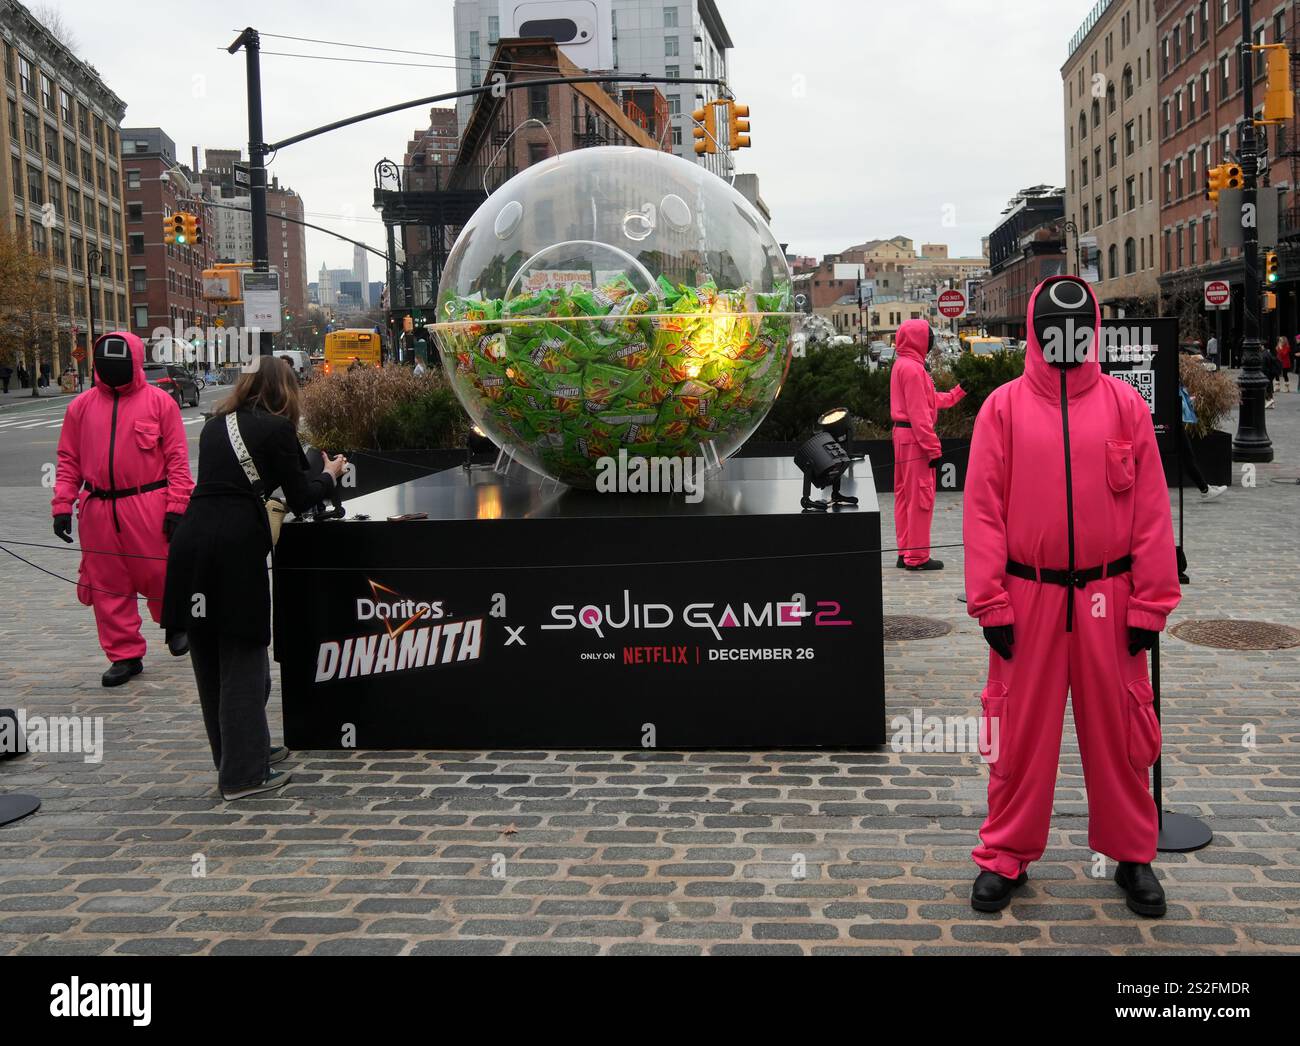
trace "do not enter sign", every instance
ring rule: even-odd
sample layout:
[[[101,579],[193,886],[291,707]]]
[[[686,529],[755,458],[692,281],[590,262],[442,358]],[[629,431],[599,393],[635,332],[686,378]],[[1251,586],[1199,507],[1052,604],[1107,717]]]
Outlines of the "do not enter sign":
[[[939,296],[937,305],[941,315],[949,319],[954,319],[962,316],[966,310],[966,299],[964,294],[957,290],[946,290]]]
[[[1204,297],[1206,306],[1212,308],[1220,308],[1225,306],[1230,302],[1231,294],[1230,284],[1226,281],[1220,280],[1204,282]]]

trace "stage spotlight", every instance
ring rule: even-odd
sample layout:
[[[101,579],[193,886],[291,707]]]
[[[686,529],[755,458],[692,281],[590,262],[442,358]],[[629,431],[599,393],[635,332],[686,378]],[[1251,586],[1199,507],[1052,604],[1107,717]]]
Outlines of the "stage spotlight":
[[[816,434],[799,448],[794,457],[794,462],[804,475],[803,493],[801,504],[805,510],[825,511],[832,505],[858,505],[858,498],[841,494],[839,489],[842,476],[850,464],[850,458],[844,448],[828,430]],[[813,485],[820,489],[831,486],[831,497],[829,501],[813,500],[810,495]]]
[[[848,409],[844,407],[837,407],[823,413],[818,419],[817,426],[819,430],[831,434],[841,446],[846,446],[852,434],[852,417]]]

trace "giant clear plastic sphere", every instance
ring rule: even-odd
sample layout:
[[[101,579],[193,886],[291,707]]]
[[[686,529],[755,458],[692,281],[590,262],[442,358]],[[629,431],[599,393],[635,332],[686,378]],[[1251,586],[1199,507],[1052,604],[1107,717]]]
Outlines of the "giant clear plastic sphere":
[[[446,372],[462,404],[484,433],[528,468],[573,486],[595,488],[598,475],[620,459],[727,458],[758,428],[777,397],[789,363],[799,315],[792,310],[789,271],[782,250],[758,211],[727,182],[696,164],[663,152],[633,147],[597,147],[553,156],[506,181],[477,210],[451,250],[439,290],[438,321],[433,328]]]

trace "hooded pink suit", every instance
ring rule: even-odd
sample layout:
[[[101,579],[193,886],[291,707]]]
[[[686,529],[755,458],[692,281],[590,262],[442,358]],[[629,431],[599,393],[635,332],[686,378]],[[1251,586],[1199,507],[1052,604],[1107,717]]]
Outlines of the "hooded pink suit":
[[[187,441],[178,406],[165,391],[144,381],[144,344],[133,333],[117,332],[129,345],[133,362],[131,382],[117,389],[104,385],[96,374],[91,388],[73,399],[66,412],[60,435],[52,515],[77,512],[82,555],[77,592],[80,602],[93,607],[101,647],[112,662],[141,657],[146,653],[136,593],[146,596],[152,620],[159,622],[168,548],[163,529],[165,513],[184,513],[194,484],[189,467]],[[90,496],[90,490],[123,490],[150,484],[165,479],[166,487],[110,500]]]
[[[1100,373],[1096,337],[1084,364],[1062,369],[1047,363],[1033,331],[1034,303],[1041,285],[1030,299],[1025,374],[992,392],[976,419],[964,498],[965,579],[969,613],[984,627],[1014,626],[1014,645],[1010,661],[990,651],[988,680],[982,696],[981,746],[989,763],[988,814],[972,857],[981,868],[1013,879],[1045,852],[1068,692],[1071,700],[1089,801],[1089,847],[1118,861],[1149,864],[1156,852],[1157,812],[1148,788],[1148,772],[1159,753],[1161,740],[1144,651],[1129,655],[1128,628],[1161,631],[1180,598],[1169,498],[1149,409],[1135,388]],[[1042,570],[1089,570],[1131,556],[1132,569],[1072,587],[1009,575],[1008,560]]]
[[[930,558],[930,533],[936,494],[937,475],[929,462],[942,456],[942,445],[934,430],[938,410],[952,407],[966,395],[961,387],[939,394],[925,368],[930,338],[929,323],[923,320],[909,320],[900,325],[896,337],[896,357],[890,377],[890,409],[893,422],[895,521],[897,545],[906,566],[918,566]]]

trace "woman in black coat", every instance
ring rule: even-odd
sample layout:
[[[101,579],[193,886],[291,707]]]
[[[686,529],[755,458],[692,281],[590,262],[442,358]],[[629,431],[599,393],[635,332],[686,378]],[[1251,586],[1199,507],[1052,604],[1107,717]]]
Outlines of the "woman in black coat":
[[[270,690],[269,657],[271,606],[267,557],[273,546],[264,498],[280,487],[292,512],[303,513],[329,497],[347,461],[341,456],[326,459],[324,472],[311,472],[296,434],[299,418],[298,384],[288,363],[273,357],[260,357],[254,370],[245,372],[200,433],[197,482],[187,510],[170,542],[162,621],[169,634],[187,632],[198,691],[222,794],[228,801],[273,790],[285,785],[289,775],[270,770],[288,752],[271,748],[265,709]],[[248,465],[242,464],[234,448],[242,440]]]

